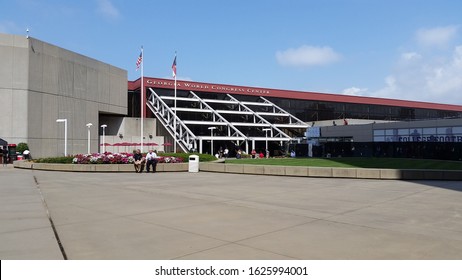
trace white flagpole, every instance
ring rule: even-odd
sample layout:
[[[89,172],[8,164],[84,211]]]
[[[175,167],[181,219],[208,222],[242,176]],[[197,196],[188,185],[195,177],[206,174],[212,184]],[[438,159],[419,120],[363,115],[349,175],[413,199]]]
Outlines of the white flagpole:
[[[177,149],[176,133],[177,129],[177,121],[176,123],[177,115],[177,76],[176,69],[175,67],[174,80],[174,114],[175,112],[174,119],[174,151],[172,152],[176,153]],[[176,57],[177,55],[175,51],[175,53],[175,64],[176,62]],[[175,66],[176,68],[176,65]]]
[[[145,107],[144,100],[144,82],[143,77],[144,75],[143,70],[144,58],[144,54],[143,45],[141,48],[141,101],[141,118],[140,116],[141,122],[141,134],[140,149],[142,153],[143,151],[143,144],[144,126],[144,105]]]

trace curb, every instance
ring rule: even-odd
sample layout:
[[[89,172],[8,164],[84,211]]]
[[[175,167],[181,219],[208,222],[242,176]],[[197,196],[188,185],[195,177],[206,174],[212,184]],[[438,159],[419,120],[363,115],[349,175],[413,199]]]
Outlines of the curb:
[[[52,171],[75,172],[123,172],[132,173],[134,172],[134,168],[132,164],[66,164],[44,163],[37,163],[26,161],[15,161],[13,164],[15,168],[37,170]],[[188,171],[188,163],[159,163],[156,167],[156,172],[184,172]]]
[[[200,162],[199,167],[200,171],[209,172],[244,174],[282,176],[301,177],[336,178],[350,178],[365,179],[388,180],[441,180],[462,181],[462,171],[442,170],[402,169],[377,169],[355,168],[315,167],[289,166],[261,165],[229,164],[225,164],[221,162]],[[20,160],[13,163],[15,168],[53,171],[76,172],[127,172],[131,173],[135,170],[131,164],[64,164],[36,163]],[[188,172],[189,167],[188,163],[182,163],[168,164],[162,163],[157,165],[157,172]]]
[[[403,169],[384,169],[350,168],[322,167],[285,166],[267,165],[224,164],[207,163],[200,163],[200,171],[227,173],[262,175],[287,176],[296,177],[340,178],[372,179],[381,180],[441,180],[462,181],[462,171],[444,170]]]

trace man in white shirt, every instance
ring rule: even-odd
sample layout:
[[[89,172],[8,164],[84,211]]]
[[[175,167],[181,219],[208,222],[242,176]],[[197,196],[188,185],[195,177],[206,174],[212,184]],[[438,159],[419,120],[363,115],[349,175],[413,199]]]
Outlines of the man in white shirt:
[[[26,150],[23,151],[23,155],[25,160],[29,160],[30,158],[30,151],[26,149]]]
[[[157,155],[152,149],[147,153],[146,158],[146,163],[147,161],[146,168],[146,172],[148,173],[150,172],[150,168],[151,164],[153,168],[153,173],[157,172],[156,171],[157,159]]]

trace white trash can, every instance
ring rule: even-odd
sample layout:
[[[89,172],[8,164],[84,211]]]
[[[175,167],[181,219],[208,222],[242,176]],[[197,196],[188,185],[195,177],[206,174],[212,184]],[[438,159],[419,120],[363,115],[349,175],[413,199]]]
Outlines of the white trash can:
[[[193,155],[189,156],[189,166],[188,171],[191,172],[199,172],[199,156],[197,155]]]

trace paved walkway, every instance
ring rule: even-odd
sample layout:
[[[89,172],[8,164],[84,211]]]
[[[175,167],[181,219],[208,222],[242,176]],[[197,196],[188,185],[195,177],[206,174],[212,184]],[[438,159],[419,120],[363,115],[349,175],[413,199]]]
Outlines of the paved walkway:
[[[0,168],[0,259],[63,259],[62,254],[47,215],[48,209],[65,253],[69,259],[462,259],[462,182],[410,181],[304,178],[211,173],[158,173],[154,174],[116,173],[75,173],[22,170],[9,168]]]
[[[11,164],[6,167],[0,165],[0,259],[62,259],[62,255],[60,251],[54,234],[39,190],[36,186],[32,173],[15,170]]]

